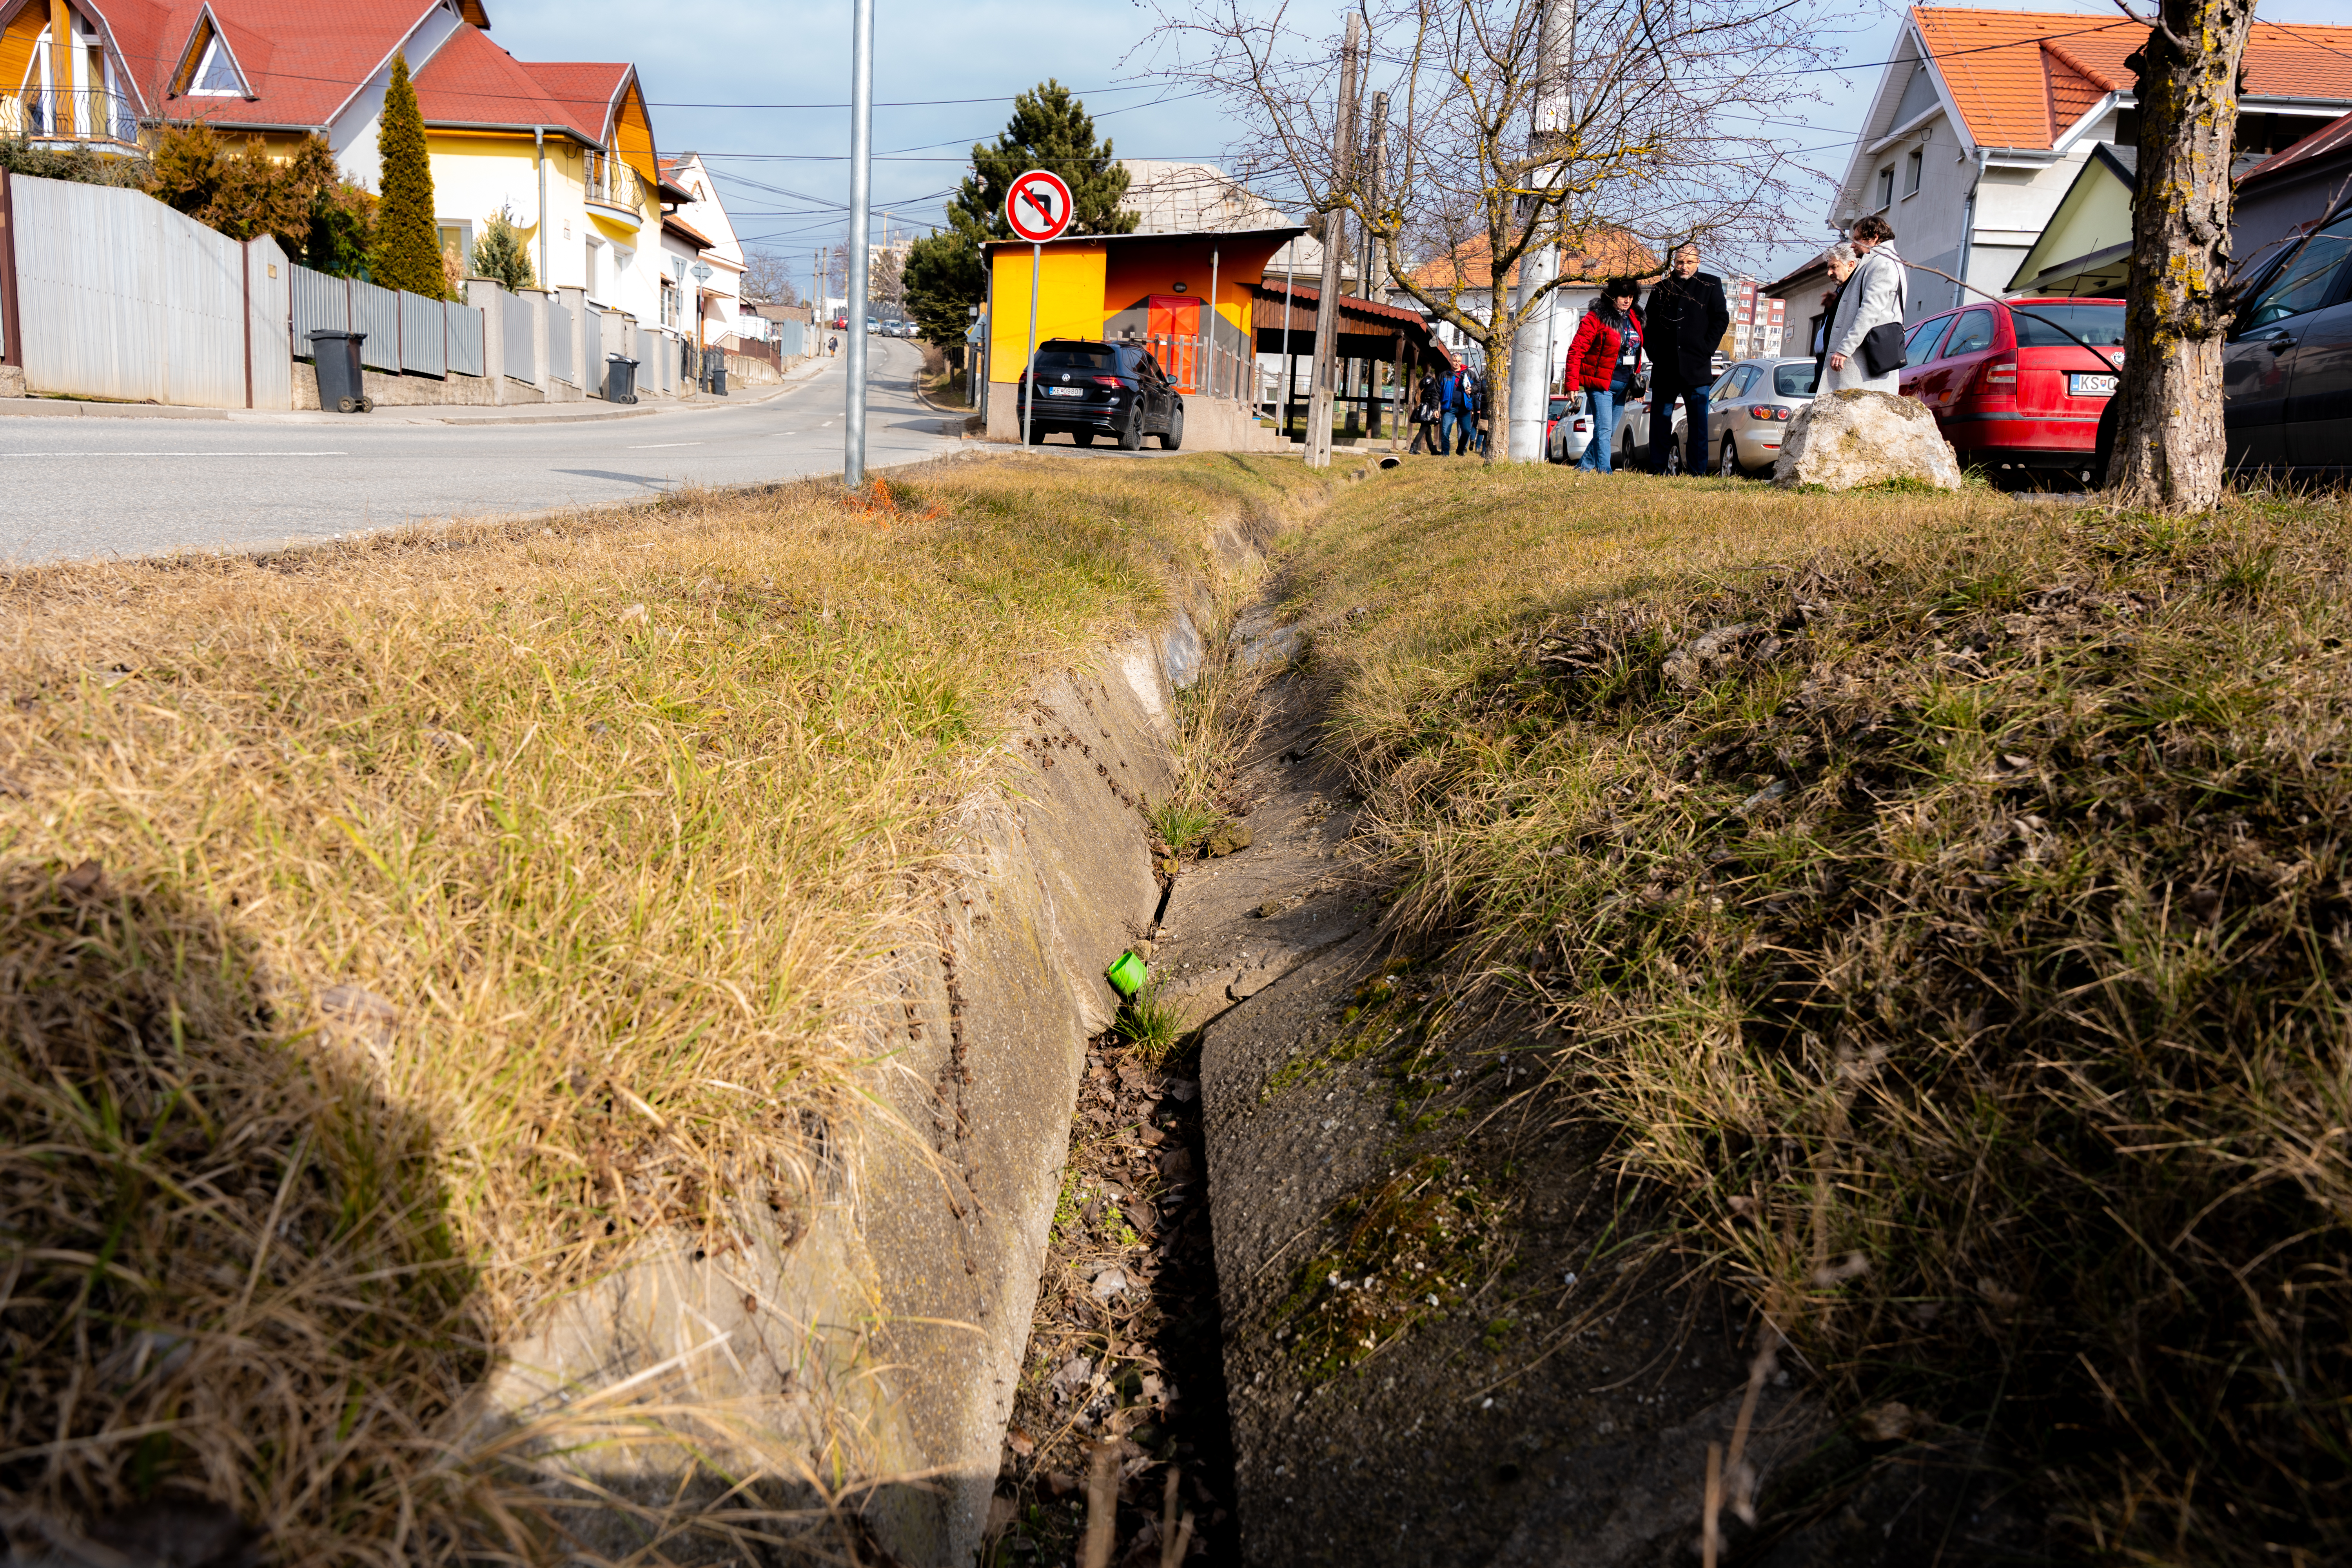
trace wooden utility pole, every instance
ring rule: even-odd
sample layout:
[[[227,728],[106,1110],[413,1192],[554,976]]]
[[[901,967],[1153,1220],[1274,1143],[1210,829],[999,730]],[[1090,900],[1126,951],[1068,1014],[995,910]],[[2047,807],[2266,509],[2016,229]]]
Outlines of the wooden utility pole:
[[[2141,130],[2136,173],[2124,374],[2115,395],[2122,405],[2109,480],[2125,504],[2183,510],[2209,509],[2219,501],[2226,478],[2221,350],[2231,322],[2230,236],[2238,76],[2255,11],[2254,0],[2162,0],[2146,42],[2126,63],[2136,68]]]
[[[1321,237],[1322,258],[1305,457],[1307,467],[1327,468],[1331,460],[1334,374],[1341,264],[1346,239],[1344,202],[1352,178],[1356,136],[1357,83],[1363,40],[1360,13],[1349,16],[1341,63],[1341,76],[1333,142],[1333,163]]]

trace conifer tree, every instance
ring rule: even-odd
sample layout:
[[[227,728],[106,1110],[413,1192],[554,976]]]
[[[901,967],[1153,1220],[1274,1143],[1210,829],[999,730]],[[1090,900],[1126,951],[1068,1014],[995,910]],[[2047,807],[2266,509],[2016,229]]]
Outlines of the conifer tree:
[[[511,291],[537,286],[527,243],[512,221],[511,210],[504,205],[487,219],[480,237],[476,241],[473,253],[473,270],[478,276],[494,279]]]
[[[438,247],[431,168],[423,121],[404,55],[395,54],[380,121],[378,145],[381,171],[381,195],[372,279],[379,285],[436,298],[446,298],[448,291]]]
[[[1016,99],[1012,117],[993,145],[975,142],[971,152],[972,169],[947,205],[948,227],[915,243],[904,267],[904,303],[926,339],[940,345],[961,341],[968,323],[967,309],[984,298],[985,283],[980,247],[984,241],[1013,237],[1003,210],[1013,180],[1033,167],[1057,173],[1071,188],[1075,211],[1067,232],[1074,235],[1132,233],[1139,215],[1120,207],[1130,178],[1107,140],[1097,142],[1092,120],[1072,91],[1051,79]]]

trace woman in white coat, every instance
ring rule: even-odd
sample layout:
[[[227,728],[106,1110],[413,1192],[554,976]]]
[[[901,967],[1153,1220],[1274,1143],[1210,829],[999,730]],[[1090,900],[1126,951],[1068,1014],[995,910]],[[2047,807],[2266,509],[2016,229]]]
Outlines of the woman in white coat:
[[[1874,328],[1892,322],[1899,329],[1905,315],[1904,287],[1905,267],[1893,244],[1893,232],[1882,217],[1868,214],[1855,224],[1849,241],[1860,258],[1853,275],[1845,284],[1829,331],[1827,374],[1822,392],[1856,388],[1897,394],[1900,366],[1876,377],[1870,375],[1863,355],[1863,342]]]

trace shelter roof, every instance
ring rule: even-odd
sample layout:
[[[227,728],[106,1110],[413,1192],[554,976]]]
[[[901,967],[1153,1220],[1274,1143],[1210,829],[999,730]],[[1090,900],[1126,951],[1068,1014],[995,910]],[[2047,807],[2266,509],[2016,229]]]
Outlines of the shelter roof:
[[[1161,245],[1183,241],[1238,241],[1262,238],[1273,248],[1307,231],[1301,226],[1290,226],[1241,230],[1213,230],[1097,235],[1066,235],[1044,244],[1045,247],[1104,245],[1112,246]],[[1027,247],[1032,242],[1019,239],[997,239],[982,242],[983,252],[1002,248]]]
[[[2294,170],[2335,153],[2352,149],[2352,113],[2347,113],[2242,172],[2238,177],[2241,188]]]

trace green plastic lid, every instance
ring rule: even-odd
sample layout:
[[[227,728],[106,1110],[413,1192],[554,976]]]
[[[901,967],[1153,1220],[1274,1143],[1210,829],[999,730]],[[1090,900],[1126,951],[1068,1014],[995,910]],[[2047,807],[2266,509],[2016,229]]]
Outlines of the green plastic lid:
[[[1127,951],[1108,968],[1106,976],[1122,996],[1132,997],[1143,985],[1148,976],[1148,970],[1144,961],[1131,951]]]

